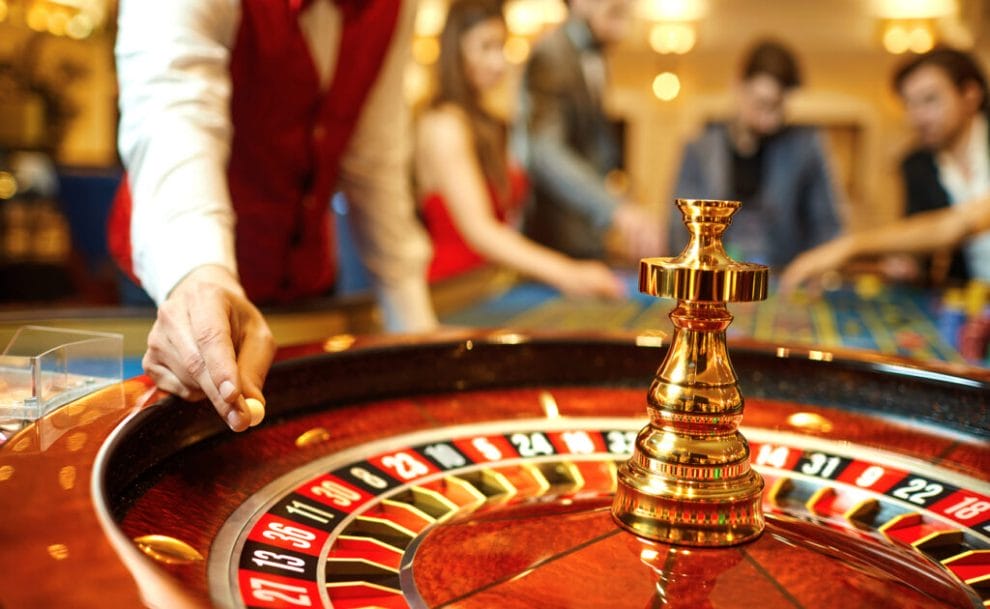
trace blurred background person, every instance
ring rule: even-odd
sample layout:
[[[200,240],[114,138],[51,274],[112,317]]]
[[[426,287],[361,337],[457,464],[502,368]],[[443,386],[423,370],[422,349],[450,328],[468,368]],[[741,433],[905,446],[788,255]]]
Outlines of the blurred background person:
[[[776,267],[785,265],[800,252],[835,237],[842,227],[838,213],[839,199],[819,132],[815,128],[785,125],[787,96],[802,83],[800,70],[794,54],[778,41],[764,40],[754,44],[744,57],[738,79],[733,86],[734,112],[727,122],[710,123],[700,135],[685,146],[674,192],[674,197],[740,200],[743,204],[724,237],[727,250],[736,259],[763,263]],[[677,212],[669,222],[671,251],[680,251],[688,241],[680,216]]]
[[[862,256],[889,254],[929,254],[922,261],[926,280],[962,282],[972,279],[990,280],[990,233],[983,233],[990,229],[990,136],[987,117],[987,82],[973,55],[943,46],[912,58],[895,71],[894,86],[904,104],[907,120],[914,132],[918,147],[907,155],[901,165],[908,217],[882,227],[846,236],[807,253],[787,269],[782,278],[782,288],[791,289]],[[930,254],[941,252],[953,255],[948,264],[938,265]],[[881,268],[905,269],[903,264],[891,265],[889,260]],[[900,271],[893,278],[912,278],[912,273]]]
[[[969,53],[942,46],[909,60],[894,73],[894,86],[904,105],[908,122],[914,132],[917,147],[903,159],[901,171],[908,215],[939,209],[990,196],[990,136],[987,119],[988,99],[986,78],[974,57]],[[963,282],[976,276],[990,277],[990,234],[967,240],[960,248],[943,252],[941,256],[928,256],[921,259],[924,283]]]
[[[611,193],[605,186],[605,176],[622,165],[621,145],[614,128],[603,110],[603,99],[607,76],[603,48],[620,41],[629,27],[633,2],[629,0],[570,0],[568,20],[536,45],[525,70],[523,100],[520,116],[520,132],[534,191],[534,200],[525,220],[525,232],[537,241],[574,257],[602,259],[608,254],[606,244],[614,242],[622,247],[621,255],[631,260],[662,254],[663,244],[660,218],[641,205]]]
[[[433,242],[434,255],[428,270],[431,282],[453,277],[484,265],[489,260],[551,285],[567,294],[619,297],[625,293],[622,283],[601,261],[578,261],[527,239],[510,225],[520,213],[528,192],[526,176],[521,167],[510,159],[507,149],[507,124],[484,108],[484,95],[498,85],[505,75],[506,65],[503,50],[507,33],[500,0],[453,0],[440,39],[438,88],[426,111],[419,118],[416,133],[415,177],[420,193],[421,213]]]

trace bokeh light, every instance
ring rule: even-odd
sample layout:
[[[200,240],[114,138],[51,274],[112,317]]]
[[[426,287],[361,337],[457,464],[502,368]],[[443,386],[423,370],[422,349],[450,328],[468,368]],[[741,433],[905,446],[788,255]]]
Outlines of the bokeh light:
[[[695,28],[691,25],[686,23],[659,23],[652,26],[649,36],[649,42],[654,51],[663,54],[683,54],[688,52],[694,47],[696,40]]]
[[[912,52],[917,53],[924,53],[932,49],[934,45],[934,37],[931,31],[927,28],[923,26],[917,26],[909,33],[909,47]]]
[[[95,26],[93,19],[88,15],[84,13],[80,13],[75,15],[71,18],[66,26],[66,34],[71,38],[79,40],[89,37],[93,33]]]
[[[671,72],[662,72],[655,77],[653,81],[652,88],[655,96],[662,101],[671,101],[679,95],[681,88],[680,78],[675,74]]]
[[[439,57],[440,49],[439,43],[437,39],[432,37],[426,38],[416,38],[413,42],[413,57],[419,64],[428,65],[435,63]]]
[[[417,11],[415,23],[415,32],[417,36],[426,37],[437,36],[442,30],[446,17],[446,8],[443,2],[436,0],[422,0]]]
[[[894,25],[886,28],[883,37],[883,44],[885,49],[892,54],[901,54],[907,51],[909,44],[909,35],[907,29],[900,25]]]
[[[503,50],[506,60],[513,64],[521,64],[525,62],[529,56],[531,49],[530,43],[525,38],[514,36],[507,40]]]
[[[504,13],[507,25],[511,33],[518,36],[531,36],[537,34],[543,26],[543,12],[536,3],[520,0],[516,0],[506,4],[504,9]]]

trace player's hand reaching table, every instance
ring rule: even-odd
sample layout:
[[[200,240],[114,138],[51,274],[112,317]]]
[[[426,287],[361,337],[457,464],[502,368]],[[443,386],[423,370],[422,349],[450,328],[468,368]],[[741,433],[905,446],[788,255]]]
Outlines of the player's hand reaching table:
[[[778,287],[781,293],[790,293],[802,286],[808,286],[813,293],[816,287],[815,283],[828,272],[837,270],[851,258],[851,243],[848,237],[840,237],[803,253],[796,258],[786,267],[781,275]]]
[[[661,229],[661,222],[657,213],[631,202],[627,202],[618,206],[615,210],[612,221],[612,229],[618,244],[622,249],[625,256],[630,260],[638,262],[640,258],[653,257],[663,255],[666,248],[666,240]]]
[[[208,265],[196,268],[180,281],[159,308],[156,320],[148,336],[148,349],[143,358],[144,370],[159,388],[187,400],[208,399],[232,430],[241,431],[259,423],[264,415],[263,385],[274,356],[276,346],[270,330],[259,310],[248,300],[236,277],[229,271],[219,266]]]
[[[572,296],[592,296],[613,299],[618,299],[626,297],[627,293],[625,285],[621,278],[602,262],[591,260],[574,260],[569,271],[562,274],[556,287],[566,294]]]

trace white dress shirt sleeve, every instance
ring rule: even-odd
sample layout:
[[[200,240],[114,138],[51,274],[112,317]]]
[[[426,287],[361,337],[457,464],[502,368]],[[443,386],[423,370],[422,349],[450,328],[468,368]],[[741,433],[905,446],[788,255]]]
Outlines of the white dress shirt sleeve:
[[[160,304],[176,284],[195,267],[208,264],[222,265],[237,274],[234,244],[234,218],[226,177],[232,128],[229,113],[230,86],[229,61],[240,15],[239,0],[120,0],[119,31],[115,48],[120,94],[119,150],[127,172],[132,198],[131,236],[134,271],[154,301]]]
[[[431,254],[429,239],[416,215],[410,184],[411,136],[410,112],[403,94],[404,69],[408,63],[416,4],[406,0],[401,8],[393,40],[377,80],[369,94],[355,131],[341,164],[339,184],[350,204],[350,214],[359,252],[375,283],[378,299],[382,307],[386,329],[392,331],[425,331],[437,325],[426,281],[426,270]]]

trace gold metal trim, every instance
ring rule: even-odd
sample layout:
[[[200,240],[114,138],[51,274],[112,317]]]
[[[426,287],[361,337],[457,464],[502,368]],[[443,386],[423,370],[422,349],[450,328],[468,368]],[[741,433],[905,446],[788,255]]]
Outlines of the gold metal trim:
[[[936,531],[912,542],[910,545],[918,550],[923,552],[948,547],[954,545],[961,545],[963,540],[963,531],[959,529],[947,530]]]
[[[306,448],[324,443],[330,440],[332,436],[328,430],[322,427],[316,427],[305,431],[296,438],[294,443],[297,448]]]
[[[164,535],[152,534],[138,537],[133,540],[137,546],[143,553],[157,561],[167,565],[184,564],[205,560],[203,555],[187,543],[176,538]]]
[[[860,526],[869,527],[871,523],[878,513],[880,505],[878,500],[874,498],[866,498],[847,509],[843,516],[848,521],[855,526]]]
[[[889,535],[887,535],[887,531],[904,526],[916,526],[922,524],[922,517],[920,513],[916,512],[909,512],[898,514],[879,526],[877,530],[890,539]]]
[[[781,505],[787,495],[793,490],[794,486],[792,479],[788,477],[782,477],[776,479],[772,484],[767,493],[767,499],[772,503],[776,505]]]
[[[725,333],[733,318],[725,306],[729,302],[749,302],[767,298],[768,268],[762,265],[736,262],[724,250],[721,237],[741,203],[734,201],[677,199],[678,206],[692,238],[677,258],[645,258],[640,265],[640,291],[656,296],[678,300],[670,316],[675,329],[671,345],[646,396],[650,424],[639,433],[632,457],[618,468],[618,486],[611,512],[619,525],[649,540],[692,546],[726,546],[748,541],[759,535],[765,526],[761,502],[764,481],[750,465],[748,444],[738,430],[743,410],[743,398],[727,351]]]
[[[811,496],[805,501],[805,507],[809,513],[810,513],[822,516],[827,516],[831,514],[831,511],[821,511],[816,508],[817,503],[826,499],[827,498],[836,498],[837,494],[834,488],[829,486],[822,486],[813,492]]]

